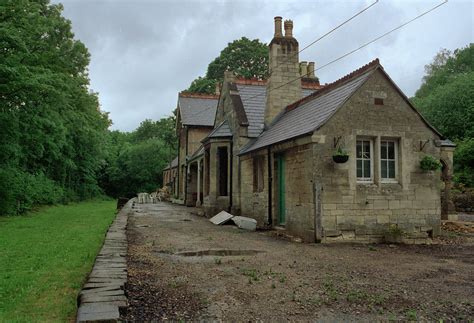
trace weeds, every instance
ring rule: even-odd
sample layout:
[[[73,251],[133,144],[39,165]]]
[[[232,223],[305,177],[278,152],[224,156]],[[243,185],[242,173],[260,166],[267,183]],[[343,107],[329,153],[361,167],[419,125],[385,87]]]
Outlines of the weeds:
[[[258,281],[260,280],[258,272],[256,269],[243,269],[242,273],[244,276],[248,276],[250,281]]]
[[[417,314],[416,310],[412,309],[409,309],[406,313],[407,319],[412,321],[416,321],[417,319]]]

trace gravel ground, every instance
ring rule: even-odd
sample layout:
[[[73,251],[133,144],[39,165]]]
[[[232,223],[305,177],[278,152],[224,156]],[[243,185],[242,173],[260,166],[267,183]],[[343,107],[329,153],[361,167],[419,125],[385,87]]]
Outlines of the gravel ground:
[[[129,275],[126,291],[131,305],[121,313],[124,320],[167,320],[280,321],[389,320],[474,321],[474,235],[447,232],[431,246],[411,245],[307,244],[282,239],[277,231],[245,232],[231,225],[215,226],[206,219],[193,214],[195,209],[163,203],[159,204],[137,205],[129,219],[128,230],[129,247],[128,262]]]

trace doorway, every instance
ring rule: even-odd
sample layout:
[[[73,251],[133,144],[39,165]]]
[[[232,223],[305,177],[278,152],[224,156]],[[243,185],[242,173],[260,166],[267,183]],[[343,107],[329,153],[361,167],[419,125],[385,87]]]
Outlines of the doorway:
[[[286,223],[286,199],[285,188],[286,190],[285,183],[285,159],[283,154],[278,154],[280,155],[276,155],[276,159],[277,183],[277,202],[278,224],[284,226]]]

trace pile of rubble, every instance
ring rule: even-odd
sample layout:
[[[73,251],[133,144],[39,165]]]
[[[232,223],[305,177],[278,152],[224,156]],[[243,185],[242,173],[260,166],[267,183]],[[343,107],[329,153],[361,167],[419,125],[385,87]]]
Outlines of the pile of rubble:
[[[446,231],[449,231],[459,233],[474,233],[474,222],[456,221],[443,221],[441,228]]]
[[[257,226],[257,221],[254,219],[246,217],[239,216],[235,216],[225,211],[222,211],[210,219],[210,223],[211,222],[216,225],[221,225],[226,223],[230,221],[231,220],[241,229],[252,231],[255,231]]]

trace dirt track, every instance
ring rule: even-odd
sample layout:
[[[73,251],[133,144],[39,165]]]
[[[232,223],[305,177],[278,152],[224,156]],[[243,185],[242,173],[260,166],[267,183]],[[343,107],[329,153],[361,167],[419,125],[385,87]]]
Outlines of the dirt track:
[[[472,237],[460,238],[452,234],[440,244],[427,246],[334,244],[330,245],[296,243],[277,238],[274,232],[245,232],[233,226],[215,226],[204,218],[191,214],[194,209],[162,203],[153,205],[138,205],[128,224],[129,253],[128,264],[129,274],[127,292],[131,306],[123,314],[123,318],[132,320],[169,319],[207,319],[250,321],[366,320],[402,319],[467,321],[474,319],[474,246]]]

